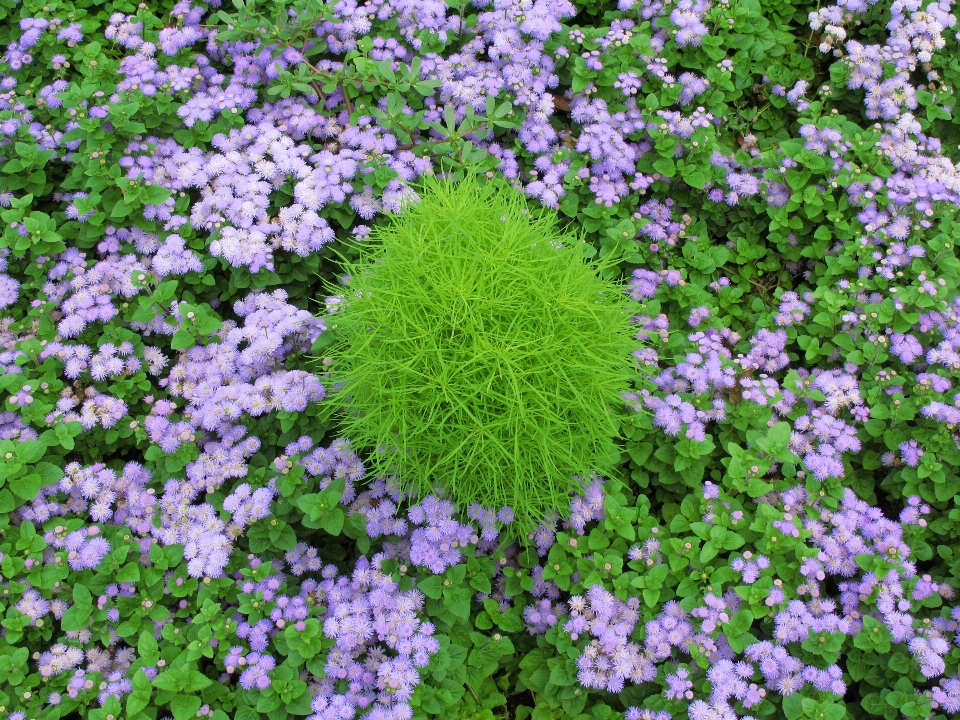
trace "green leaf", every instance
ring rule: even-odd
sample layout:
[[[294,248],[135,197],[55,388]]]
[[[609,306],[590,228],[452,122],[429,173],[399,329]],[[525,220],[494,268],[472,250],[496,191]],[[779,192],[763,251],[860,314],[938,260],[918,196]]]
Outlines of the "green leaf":
[[[45,442],[38,440],[19,441],[14,447],[16,448],[16,458],[21,462],[25,464],[33,464],[40,460],[46,452],[47,446]]]
[[[40,475],[43,487],[57,482],[63,477],[64,473],[62,469],[58,466],[48,462],[41,462],[36,465],[34,470]]]
[[[28,475],[11,480],[8,485],[12,492],[21,498],[27,501],[33,500],[36,496],[42,483],[41,476],[37,473],[32,473]]]
[[[301,692],[293,701],[286,704],[285,708],[287,712],[293,715],[309,715],[313,713],[312,706],[313,697],[307,692]]]
[[[657,172],[666,177],[671,178],[676,174],[676,167],[674,161],[670,158],[660,158],[653,163],[653,167]]]
[[[704,189],[705,185],[710,179],[709,173],[701,169],[692,169],[694,166],[684,166],[682,173],[682,177],[685,182],[692,187],[699,189]]]
[[[790,440],[791,430],[791,425],[786,422],[778,422],[767,433],[770,443],[775,447],[786,447]]]
[[[803,696],[799,694],[793,694],[783,698],[783,703],[782,705],[784,713],[789,720],[798,720],[803,713],[802,700],[803,702]]]
[[[196,319],[196,326],[199,333],[203,335],[210,335],[218,331],[222,328],[223,324],[222,320],[210,311],[204,309],[198,315]]]
[[[181,674],[184,666],[162,672],[154,678],[152,685],[158,689],[165,690],[176,691],[180,689],[181,683]]]
[[[322,519],[320,525],[325,531],[334,536],[338,536],[343,528],[345,516],[343,510],[338,507],[331,512],[325,515]]]
[[[118,219],[123,218],[132,213],[133,208],[129,205],[125,199],[120,199],[114,206],[110,214],[110,218]]]
[[[153,301],[160,304],[164,304],[172,300],[175,295],[178,285],[178,280],[174,279],[163,282],[159,285],[158,285],[153,295]]]
[[[474,626],[481,630],[488,630],[492,628],[493,624],[488,613],[486,611],[482,611],[475,617]]]
[[[142,194],[146,202],[150,204],[156,205],[164,203],[171,195],[171,191],[167,189],[156,185],[154,185],[143,188]]]
[[[488,576],[481,574],[470,575],[469,582],[472,588],[477,591],[482,593],[489,594],[491,591],[491,584]]]
[[[176,669],[166,671],[157,676],[154,681],[154,686],[161,689],[185,692],[194,692],[210,686],[213,681],[197,670],[184,665]]]
[[[118,572],[116,576],[116,582],[134,582],[139,581],[141,576],[140,572],[140,568],[137,564],[129,563]]]
[[[182,328],[174,334],[171,343],[171,348],[175,350],[190,348],[196,343],[194,337],[186,328]]]
[[[269,522],[268,528],[269,540],[273,547],[283,550],[292,550],[296,547],[297,541],[296,533],[292,527],[285,522],[274,519]]]
[[[852,351],[854,348],[854,342],[849,333],[843,332],[836,335],[833,339],[833,343],[844,350]]]
[[[289,647],[308,660],[323,651],[324,637],[321,628],[320,621],[315,618],[311,618],[306,621],[305,631],[298,631],[292,624],[285,629],[285,638]]]
[[[202,690],[213,685],[213,681],[201,672],[198,670],[192,670],[187,678],[187,681],[182,688],[188,692],[195,692],[198,690]]]
[[[889,419],[890,415],[889,406],[880,404],[875,404],[870,409],[870,414],[871,418],[875,418],[880,420]]]
[[[74,605],[66,611],[60,621],[60,626],[63,631],[69,632],[82,630],[88,626],[92,608],[88,605]]]
[[[170,703],[170,709],[175,720],[190,720],[195,717],[202,704],[200,697],[191,695],[183,695],[177,694]]]
[[[889,652],[893,638],[888,628],[881,622],[870,616],[864,616],[863,626],[860,632],[855,636],[854,641],[855,647],[865,650],[881,653]]]
[[[260,720],[261,716],[254,708],[247,705],[241,705],[237,710],[233,720]]]
[[[127,699],[127,716],[132,718],[136,715],[149,704],[153,689],[151,683],[143,671],[136,671],[133,676],[131,692]]]
[[[883,716],[888,712],[890,706],[884,701],[880,692],[874,692],[864,696],[861,701],[861,705],[870,715]]]
[[[561,662],[554,665],[550,672],[549,682],[559,687],[565,687],[574,683],[576,679],[569,674],[566,667],[566,663]]]
[[[431,576],[417,581],[416,587],[426,596],[433,599],[439,599],[442,595],[443,581],[441,576]]]
[[[469,588],[463,587],[447,588],[444,592],[444,607],[448,609],[452,614],[463,619],[469,618],[470,614],[471,592]]]
[[[141,633],[137,646],[138,652],[141,658],[152,658],[158,651],[158,644],[151,631],[145,631]]]
[[[301,496],[297,501],[297,507],[305,513],[310,519],[315,520],[325,516],[336,506],[336,502],[331,500],[329,496],[326,496],[322,493],[315,493]]]
[[[62,424],[58,424],[55,429],[55,433],[62,447],[69,451],[74,449],[75,443],[73,438],[73,434],[69,431],[68,427]]]
[[[743,608],[733,616],[727,626],[727,631],[728,635],[733,635],[737,636],[745,634],[750,628],[754,619],[753,614],[749,608]]]
[[[78,583],[79,584],[74,585],[72,595],[75,605],[84,606],[92,606],[92,595],[88,589],[83,585]]]

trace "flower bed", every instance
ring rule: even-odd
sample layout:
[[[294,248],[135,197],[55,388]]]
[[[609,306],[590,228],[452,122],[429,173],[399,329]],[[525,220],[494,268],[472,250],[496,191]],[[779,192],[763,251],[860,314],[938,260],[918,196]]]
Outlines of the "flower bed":
[[[842,0],[837,4],[736,0],[520,0],[375,3],[7,0],[0,8],[0,474],[0,718],[12,720],[307,717],[311,720],[669,720],[931,718],[960,712],[960,509],[960,325],[958,126],[954,116],[960,42],[952,2]]]

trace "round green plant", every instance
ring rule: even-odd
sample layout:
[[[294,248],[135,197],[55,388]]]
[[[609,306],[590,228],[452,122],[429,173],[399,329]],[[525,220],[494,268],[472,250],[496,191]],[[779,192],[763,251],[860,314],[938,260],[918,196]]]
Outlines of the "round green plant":
[[[474,502],[490,508],[512,507],[521,530],[527,530],[551,512],[567,507],[571,490],[578,489],[590,473],[608,474],[618,462],[620,392],[636,378],[632,352],[637,346],[629,320],[635,307],[618,282],[601,276],[606,264],[586,261],[582,237],[558,230],[555,214],[542,208],[531,209],[520,192],[502,182],[485,182],[471,174],[459,182],[428,177],[416,188],[420,198],[373,228],[368,238],[358,242],[356,260],[343,260],[347,286],[330,286],[340,300],[330,321],[335,340],[330,349],[328,384],[337,390],[328,399],[339,413],[339,431],[367,456],[367,469],[379,476],[394,476],[400,490],[418,497],[440,490],[464,509]]]

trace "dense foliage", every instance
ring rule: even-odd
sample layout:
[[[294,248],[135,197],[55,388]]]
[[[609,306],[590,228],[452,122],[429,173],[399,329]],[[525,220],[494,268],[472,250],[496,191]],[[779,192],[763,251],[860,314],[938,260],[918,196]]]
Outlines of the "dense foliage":
[[[958,257],[960,39],[951,0],[617,0],[437,0],[256,2],[0,0],[0,399],[0,718],[126,720],[217,718],[590,720],[928,718],[960,712],[960,444],[960,263]],[[569,505],[523,534],[508,508],[467,504],[375,471],[375,448],[352,447],[337,381],[338,315],[353,279],[342,274],[423,199],[417,191],[431,174],[451,183],[481,181],[562,217],[633,315],[634,368],[615,413],[618,461],[571,481]],[[599,426],[570,428],[573,439],[600,437]]]
[[[324,336],[340,340],[323,361],[336,369],[323,379],[338,392],[330,402],[343,407],[337,427],[357,451],[366,452],[366,472],[391,479],[397,490],[417,501],[440,491],[462,508],[478,505],[503,510],[520,533],[532,531],[546,516],[566,508],[572,490],[583,490],[572,478],[611,472],[618,463],[616,410],[623,405],[619,392],[637,376],[631,351],[638,346],[630,321],[629,300],[616,282],[598,277],[596,268],[583,263],[581,238],[557,234],[550,212],[534,220],[523,194],[470,175],[455,184],[433,180],[417,193],[421,200],[392,223],[378,225],[358,249],[362,261],[346,265],[346,291],[332,285],[329,298],[335,316]]]

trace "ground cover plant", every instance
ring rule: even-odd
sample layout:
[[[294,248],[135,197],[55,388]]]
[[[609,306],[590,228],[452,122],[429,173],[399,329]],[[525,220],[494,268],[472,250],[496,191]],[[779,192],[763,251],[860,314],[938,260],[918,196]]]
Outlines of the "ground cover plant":
[[[917,0],[814,2],[775,0],[557,0],[173,3],[0,1],[0,567],[0,719],[300,718],[315,720],[583,720],[935,718],[960,712],[960,459],[959,124],[960,38],[952,3]],[[443,368],[470,347],[455,326],[460,293],[474,323],[489,327],[486,384]],[[498,401],[506,430],[482,444],[469,434],[466,418]],[[464,248],[513,239],[522,260],[499,270]],[[500,364],[530,382],[508,402],[496,381],[497,337],[512,352]],[[502,231],[478,232],[482,207],[509,215]],[[408,339],[390,352],[363,342],[365,334]],[[521,322],[540,343],[519,354]]]

